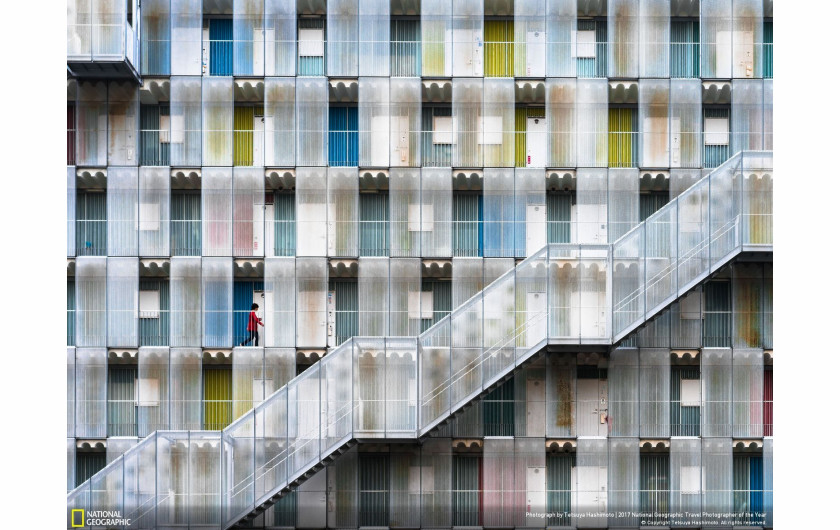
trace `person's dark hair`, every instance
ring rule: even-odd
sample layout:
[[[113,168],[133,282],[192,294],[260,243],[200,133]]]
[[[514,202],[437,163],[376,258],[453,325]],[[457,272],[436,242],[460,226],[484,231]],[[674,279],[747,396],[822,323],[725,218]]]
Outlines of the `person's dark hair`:
[[[252,310],[255,310],[259,308],[259,305],[257,303],[253,303],[251,307]]]

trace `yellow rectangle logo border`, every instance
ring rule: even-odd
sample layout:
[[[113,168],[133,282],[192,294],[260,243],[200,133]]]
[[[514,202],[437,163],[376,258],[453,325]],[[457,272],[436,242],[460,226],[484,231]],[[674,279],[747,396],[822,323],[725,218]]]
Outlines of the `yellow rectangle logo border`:
[[[85,526],[85,509],[71,509],[71,528],[81,528]],[[76,525],[76,519],[75,514],[79,512],[81,513],[81,523]]]

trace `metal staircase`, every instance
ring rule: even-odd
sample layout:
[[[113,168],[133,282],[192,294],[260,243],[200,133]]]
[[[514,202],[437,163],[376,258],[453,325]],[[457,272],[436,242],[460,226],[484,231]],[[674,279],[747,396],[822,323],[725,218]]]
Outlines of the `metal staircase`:
[[[222,431],[156,431],[68,494],[68,529],[73,509],[120,512],[131,521],[130,528],[162,528],[181,525],[193,528],[233,528],[252,519],[355,443],[370,441],[417,441],[461,409],[481,397],[547,346],[608,348],[627,336],[742,252],[772,252],[772,152],[742,152],[730,159],[611,245],[551,244],[537,251],[418,337],[356,337],[342,344]]]

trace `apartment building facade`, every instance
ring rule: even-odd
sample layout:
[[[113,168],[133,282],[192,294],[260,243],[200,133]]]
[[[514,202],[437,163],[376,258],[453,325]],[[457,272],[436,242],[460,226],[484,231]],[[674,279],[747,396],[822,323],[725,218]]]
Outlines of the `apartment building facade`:
[[[240,523],[259,528],[456,527],[692,528],[754,526],[772,528],[773,366],[772,299],[772,188],[773,2],[757,0],[144,0],[68,0],[67,163],[67,449],[68,528],[74,525],[71,509],[116,510],[132,519],[131,528],[227,528]],[[249,316],[257,303],[259,343],[250,342]]]

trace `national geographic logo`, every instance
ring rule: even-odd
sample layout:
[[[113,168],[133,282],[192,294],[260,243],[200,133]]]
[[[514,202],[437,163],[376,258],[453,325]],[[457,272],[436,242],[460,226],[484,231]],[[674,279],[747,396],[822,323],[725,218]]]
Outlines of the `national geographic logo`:
[[[123,518],[120,511],[91,511],[87,512],[83,509],[71,509],[71,528],[82,528],[94,526],[131,526],[131,519]]]

